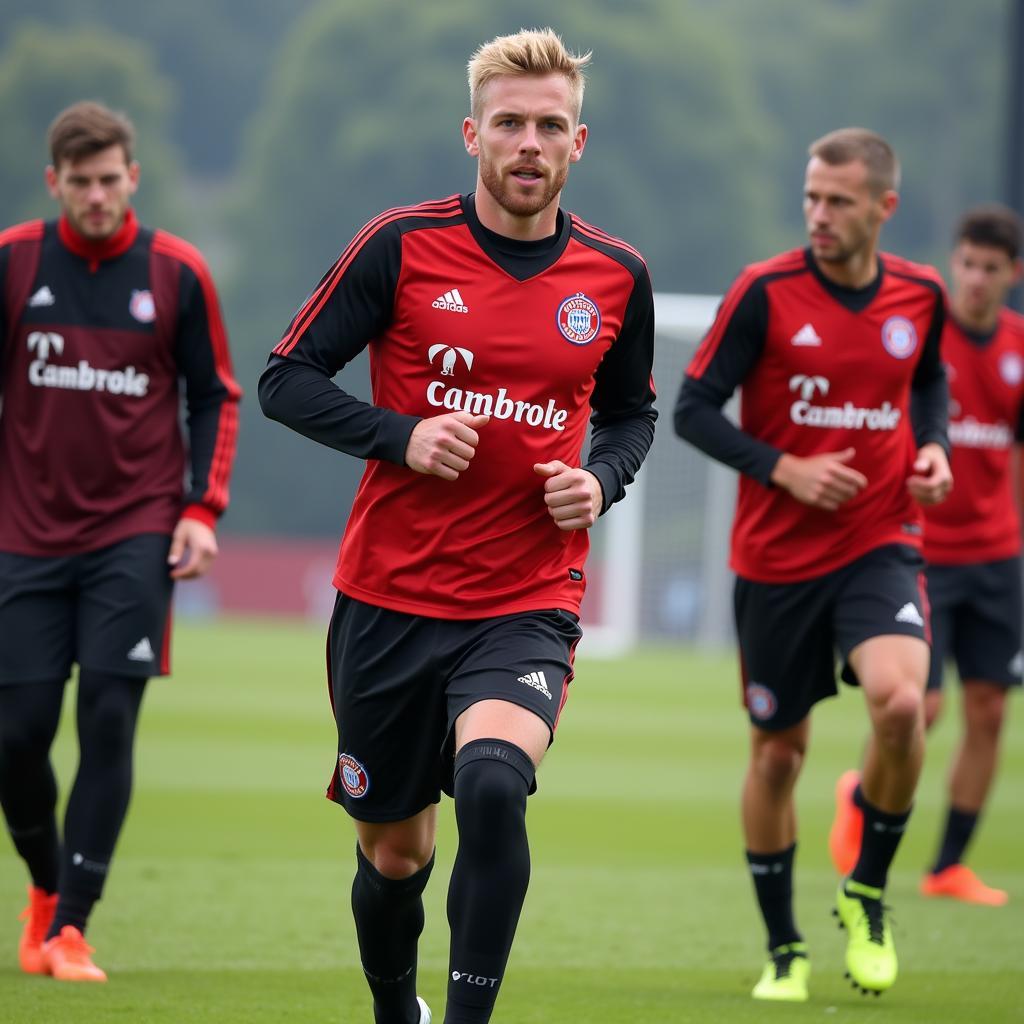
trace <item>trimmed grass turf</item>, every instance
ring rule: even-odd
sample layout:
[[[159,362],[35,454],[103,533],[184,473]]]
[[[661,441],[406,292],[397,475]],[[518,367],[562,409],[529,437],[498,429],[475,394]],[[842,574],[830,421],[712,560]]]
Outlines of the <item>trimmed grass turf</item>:
[[[797,878],[798,915],[813,953],[812,1001],[804,1006],[767,1007],[748,998],[762,965],[763,939],[742,857],[737,800],[746,752],[734,659],[664,648],[612,663],[581,660],[558,740],[540,774],[540,792],[529,804],[534,876],[495,1021],[523,1024],[746,1021],[1007,1022],[1024,1019],[1019,949],[1024,926],[1021,814],[1024,809],[1024,741],[1018,722],[1010,721],[1000,780],[971,859],[988,881],[1011,890],[1011,904],[999,911],[924,900],[915,895],[919,870],[933,852],[942,808],[942,785],[958,711],[954,686],[948,714],[932,741],[915,817],[897,861],[890,889],[902,975],[895,989],[877,1001],[856,995],[842,979],[843,938],[828,914],[834,882],[825,847],[834,779],[858,756],[865,728],[864,704],[854,692],[820,706],[799,799],[802,835]],[[373,1019],[358,964],[348,906],[353,838],[344,813],[323,799],[334,743],[323,675],[323,630],[265,622],[235,622],[178,627],[174,680],[154,683],[147,697],[139,740],[136,794],[105,900],[97,908],[89,936],[112,980],[107,986],[70,986],[19,974],[15,957],[25,874],[6,838],[0,841],[0,950],[0,1022],[22,1024],[208,1024],[316,1021],[359,1024]],[[428,920],[421,947],[420,990],[442,1020],[447,955],[445,888],[454,848],[451,804],[443,803],[437,868],[426,896]],[[55,759],[65,790],[75,757],[69,698]]]

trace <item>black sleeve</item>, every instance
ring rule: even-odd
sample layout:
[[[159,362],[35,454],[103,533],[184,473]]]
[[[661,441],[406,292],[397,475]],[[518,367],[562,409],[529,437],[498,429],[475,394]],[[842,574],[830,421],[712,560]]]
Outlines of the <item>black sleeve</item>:
[[[911,420],[916,444],[919,448],[927,443],[939,443],[950,456],[950,443],[948,437],[948,421],[949,391],[946,371],[942,361],[940,343],[945,321],[945,302],[943,293],[937,289],[936,306],[931,325],[912,381],[911,402]]]
[[[771,474],[782,453],[775,447],[753,437],[736,426],[722,411],[725,404],[745,379],[763,352],[767,327],[767,298],[762,284],[755,280],[735,304],[726,296],[709,331],[684,376],[674,410],[674,423],[676,434],[712,458],[769,486]],[[723,314],[727,305],[733,308],[730,316]]]
[[[338,387],[331,379],[388,327],[392,314],[395,291],[401,267],[401,233],[395,224],[378,230],[358,246],[358,237],[338,259],[294,317],[280,344],[276,347],[259,382],[259,398],[263,414],[320,443],[358,458],[387,460],[403,465],[409,437],[420,417],[405,415],[364,402]]]
[[[190,468],[186,505],[204,507],[215,517],[223,513],[227,500],[227,484],[233,459],[237,429],[237,407],[242,392],[233,376],[226,336],[215,291],[204,264],[198,270],[206,277],[205,288],[195,269],[184,264],[181,269],[178,331],[175,346],[176,366],[184,384]]]
[[[1018,412],[1018,417],[1015,430],[1015,440],[1019,443],[1024,443],[1024,403],[1022,403]]]
[[[638,275],[624,315],[621,331],[595,371],[595,385],[592,393],[591,440],[587,463],[583,467],[598,478],[603,492],[602,514],[624,496],[626,487],[633,481],[652,444],[657,416],[652,378],[654,343],[654,300],[649,274],[644,266]]]

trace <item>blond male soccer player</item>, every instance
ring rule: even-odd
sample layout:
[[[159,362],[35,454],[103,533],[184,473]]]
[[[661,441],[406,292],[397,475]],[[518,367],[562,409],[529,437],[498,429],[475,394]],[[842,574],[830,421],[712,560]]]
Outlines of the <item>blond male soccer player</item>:
[[[478,166],[474,192],[385,211],[361,229],[295,316],[259,383],[264,412],[300,433],[367,462],[342,544],[334,582],[339,592],[329,632],[330,683],[339,739],[329,793],[353,817],[358,838],[352,902],[363,969],[372,994],[376,1024],[427,1024],[431,1013],[416,993],[417,940],[423,925],[422,893],[433,864],[436,810],[442,789],[454,797],[460,844],[447,895],[451,939],[445,1024],[479,1024],[491,1019],[531,872],[524,813],[537,769],[554,735],[572,675],[590,525],[625,493],[653,441],[653,297],[645,262],[631,247],[559,208],[559,198],[571,166],[584,152],[588,129],[579,121],[587,57],[572,56],[551,29],[497,38],[479,48],[469,63],[471,113],[462,124],[465,147]],[[330,379],[368,346],[373,404],[356,401]],[[588,421],[594,426],[588,460],[581,456]]]
[[[947,659],[955,660],[962,686],[962,734],[950,769],[946,820],[935,860],[921,881],[922,894],[999,907],[1009,900],[1006,891],[987,886],[963,860],[996,774],[1008,690],[1020,687],[1022,679],[1022,636],[1020,474],[1014,472],[1014,458],[1024,437],[1024,318],[1004,306],[1010,289],[1021,279],[1021,218],[1005,207],[990,204],[967,211],[957,226],[951,260],[950,312],[941,343],[950,382],[951,465],[958,485],[948,501],[926,510],[924,547],[932,632],[932,659],[925,702],[926,724],[930,727],[941,713],[943,676]],[[837,808],[829,845],[838,870],[857,859],[863,823],[856,797],[859,772],[849,771],[837,783]]]
[[[140,225],[130,204],[139,182],[131,122],[96,102],[82,102],[65,109],[51,125],[47,186],[60,208],[59,219],[20,224],[0,233],[0,770],[0,802],[15,847],[32,878],[19,952],[22,970],[68,981],[105,981],[84,938],[87,920],[104,887],[116,842],[130,802],[136,723],[147,679],[169,673],[170,606],[173,583],[204,574],[218,552],[214,527],[227,503],[240,391],[235,383],[214,285],[201,254],[182,239]],[[62,840],[55,819],[57,787],[49,756],[72,663],[79,664],[76,722],[81,757],[66,808]],[[178,420],[182,396],[188,406],[187,451]]]
[[[846,968],[855,986],[878,995],[896,981],[897,960],[883,899],[887,873],[908,819],[922,761],[924,741],[923,693],[929,665],[925,601],[921,586],[921,507],[943,500],[952,483],[946,452],[947,385],[938,350],[944,315],[943,286],[936,271],[878,250],[879,235],[898,206],[898,163],[889,143],[873,132],[851,127],[828,134],[811,145],[802,201],[809,244],[747,268],[731,287],[686,373],[674,412],[680,436],[741,473],[730,560],[736,573],[735,608],[752,748],[741,801],[746,854],[768,936],[769,959],[752,995],[760,1000],[807,1000],[810,957],[793,915],[792,881],[797,832],[794,792],[807,749],[813,704],[836,693],[835,650],[841,655],[843,678],[863,691],[871,726],[861,796],[867,828],[860,856],[837,890],[835,912],[848,933]],[[739,427],[721,413],[735,388],[742,389]]]

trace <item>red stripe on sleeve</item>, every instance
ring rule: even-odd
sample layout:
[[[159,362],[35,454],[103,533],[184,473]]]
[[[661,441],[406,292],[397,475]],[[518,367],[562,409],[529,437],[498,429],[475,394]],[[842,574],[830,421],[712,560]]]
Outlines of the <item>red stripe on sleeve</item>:
[[[8,227],[0,232],[0,246],[6,245],[22,241],[38,240],[43,237],[45,230],[44,220],[38,219]]]
[[[577,228],[583,233],[594,239],[619,248],[629,253],[638,259],[647,267],[646,261],[640,252],[624,241],[580,219],[571,214],[573,226]]]
[[[210,465],[208,485],[202,499],[203,503],[218,513],[223,512],[228,500],[228,482],[236,448],[238,416],[237,405],[242,392],[233,374],[228,342],[215,286],[204,258],[194,246],[159,229],[154,234],[152,246],[154,252],[175,258],[191,269],[200,284],[206,309],[209,335],[216,373],[227,393],[227,398],[221,408],[213,456]]]
[[[369,239],[383,227],[410,216],[439,219],[461,213],[461,198],[457,195],[443,200],[432,201],[414,206],[395,208],[384,212],[363,226],[343,252],[319,286],[296,315],[291,326],[273,351],[275,355],[286,356],[293,349],[310,324],[320,312],[348,268]]]

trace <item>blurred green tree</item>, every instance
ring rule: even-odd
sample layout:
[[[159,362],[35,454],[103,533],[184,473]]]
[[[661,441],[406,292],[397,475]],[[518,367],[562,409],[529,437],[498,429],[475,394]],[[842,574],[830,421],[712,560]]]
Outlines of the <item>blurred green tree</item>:
[[[187,234],[188,216],[180,197],[180,166],[174,149],[167,140],[167,118],[175,97],[172,85],[153,71],[151,55],[141,43],[105,32],[57,32],[39,25],[24,24],[7,42],[0,54],[0,122],[4,127],[4,155],[0,163],[0,224],[6,225],[35,217],[54,217],[56,208],[45,187],[42,171],[50,159],[45,136],[54,116],[67,105],[82,99],[96,99],[128,114],[135,125],[137,136],[136,156],[142,168],[140,188],[135,204],[144,222]]]

